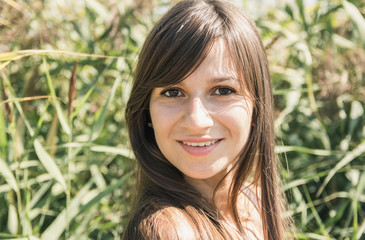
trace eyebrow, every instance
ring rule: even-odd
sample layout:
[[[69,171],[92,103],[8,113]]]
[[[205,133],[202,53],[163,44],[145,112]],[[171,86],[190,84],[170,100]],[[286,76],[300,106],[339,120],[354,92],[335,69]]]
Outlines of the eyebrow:
[[[230,75],[227,76],[217,77],[210,79],[209,78],[209,82],[214,83],[212,84],[222,83],[220,82],[230,81],[239,82],[239,81],[236,77],[232,76],[228,76]],[[172,84],[172,85],[176,85],[176,86],[180,85],[184,85],[182,80],[181,82],[180,82],[176,84]]]
[[[237,81],[239,80],[235,77],[231,76],[225,76],[223,77],[219,77],[211,79],[210,81],[214,83],[218,83],[226,81]]]

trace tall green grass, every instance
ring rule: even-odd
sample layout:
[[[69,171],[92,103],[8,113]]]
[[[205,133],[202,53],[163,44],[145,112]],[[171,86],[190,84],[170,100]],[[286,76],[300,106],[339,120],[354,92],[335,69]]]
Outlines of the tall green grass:
[[[20,239],[24,238],[49,239],[119,239],[128,213],[132,191],[134,162],[133,155],[129,149],[123,114],[126,100],[128,96],[133,65],[139,47],[147,31],[151,20],[142,21],[142,14],[148,13],[148,9],[142,8],[134,3],[118,3],[108,6],[97,1],[75,2],[69,6],[54,2],[44,3],[40,1],[20,2],[7,1],[2,3],[2,13],[10,25],[3,25],[0,33],[5,42],[1,43],[0,64],[1,91],[0,138],[0,239]]]
[[[364,92],[365,60],[364,11],[365,3],[360,1],[319,1],[311,6],[306,6],[305,1],[297,0],[285,3],[281,9],[273,9],[264,17],[257,20],[266,42],[271,44],[268,53],[271,66],[277,109],[276,125],[279,142],[278,152],[282,153],[283,163],[288,165],[288,170],[284,168],[283,173],[286,177],[284,188],[288,194],[290,202],[290,213],[296,220],[299,239],[365,239],[365,203],[364,181],[365,177],[365,119],[364,115],[365,97]]]
[[[123,113],[128,97],[134,64],[146,34],[168,3],[155,1],[72,1],[67,3],[60,1],[17,1],[7,0],[0,3],[0,199],[0,239],[120,239],[127,217],[134,190],[134,161],[129,146]],[[258,9],[254,2],[244,1],[248,13],[254,17],[263,37],[271,67],[276,107],[277,152],[283,162],[284,189],[289,199],[288,214],[294,217],[297,228],[297,239],[365,239],[365,116],[365,52],[364,13],[365,5],[363,1],[320,1],[309,7],[303,0],[291,1],[279,1],[280,7],[268,8],[260,15],[255,15]]]

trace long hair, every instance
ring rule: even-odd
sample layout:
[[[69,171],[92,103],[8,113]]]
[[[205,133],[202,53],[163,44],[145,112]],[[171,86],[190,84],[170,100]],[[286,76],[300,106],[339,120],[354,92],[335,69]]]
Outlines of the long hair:
[[[198,67],[208,54],[216,40],[224,39],[233,63],[242,85],[254,99],[252,120],[254,124],[247,142],[233,170],[233,180],[230,187],[230,205],[232,206],[234,218],[240,231],[244,233],[237,206],[237,199],[246,182],[251,181],[253,185],[260,187],[258,199],[260,199],[263,230],[265,239],[275,240],[284,239],[284,224],[281,218],[282,207],[281,202],[283,198],[279,190],[278,162],[274,153],[273,100],[271,82],[266,55],[259,34],[253,21],[239,8],[221,0],[186,0],[177,4],[168,11],[153,28],[143,45],[135,72],[131,94],[126,109],[126,119],[131,145],[138,163],[138,191],[135,205],[124,233],[124,239],[157,239],[158,226],[154,225],[154,213],[173,207],[182,211],[195,227],[199,239],[225,239],[229,238],[219,221],[214,206],[205,199],[190,185],[184,179],[183,174],[166,159],[158,147],[154,137],[153,129],[148,126],[150,120],[149,105],[151,92],[154,88],[172,85],[182,81]],[[149,233],[143,233],[143,228],[148,228]]]

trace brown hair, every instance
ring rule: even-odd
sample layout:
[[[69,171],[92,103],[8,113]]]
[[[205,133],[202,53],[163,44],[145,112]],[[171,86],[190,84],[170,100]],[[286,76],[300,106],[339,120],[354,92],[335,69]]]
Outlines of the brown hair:
[[[230,198],[235,220],[240,231],[244,234],[238,211],[237,200],[245,182],[251,177],[253,185],[260,187],[261,213],[265,239],[275,240],[284,239],[284,231],[285,225],[281,217],[282,202],[283,198],[279,190],[278,164],[274,152],[273,105],[271,82],[266,55],[254,22],[241,10],[229,3],[218,0],[187,0],[179,3],[169,10],[155,26],[150,33],[143,46],[135,73],[131,94],[126,109],[126,118],[131,144],[139,167],[137,199],[129,222],[124,232],[123,239],[162,239],[162,231],[168,230],[170,239],[179,239],[179,226],[173,219],[175,214],[182,214],[193,228],[197,239],[228,239],[229,235],[220,223],[214,207],[184,180],[183,174],[166,159],[159,149],[155,141],[153,129],[147,125],[150,121],[149,110],[150,95],[153,89],[178,83],[195,70],[208,54],[214,42],[221,38],[225,40],[232,60],[242,83],[254,100],[253,126],[249,139],[234,168],[234,175],[230,190]]]

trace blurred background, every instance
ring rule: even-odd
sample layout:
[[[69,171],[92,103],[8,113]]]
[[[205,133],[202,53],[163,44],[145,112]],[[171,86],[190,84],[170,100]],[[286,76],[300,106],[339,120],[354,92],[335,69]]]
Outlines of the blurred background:
[[[85,1],[59,0],[0,0],[0,239],[120,239],[126,222],[132,196],[135,191],[135,162],[129,146],[124,117],[124,111],[130,90],[134,67],[141,45],[152,26],[175,1],[159,0],[89,0]],[[283,188],[289,199],[287,214],[295,219],[298,239],[365,239],[365,26],[365,0],[264,0],[234,0],[255,20],[261,34],[269,58],[274,89],[277,144],[276,150],[282,163]]]

